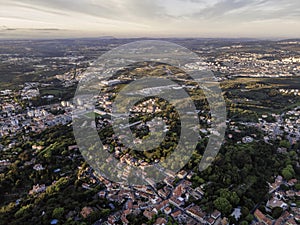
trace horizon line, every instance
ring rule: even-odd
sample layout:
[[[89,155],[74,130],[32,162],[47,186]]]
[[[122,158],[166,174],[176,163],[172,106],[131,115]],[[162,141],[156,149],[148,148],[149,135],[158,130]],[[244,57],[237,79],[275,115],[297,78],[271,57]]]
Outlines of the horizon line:
[[[183,37],[179,36],[168,36],[164,37],[160,36],[153,37],[149,36],[119,36],[119,37],[107,35],[102,35],[104,36],[98,36],[74,37],[68,36],[64,37],[1,37],[0,35],[0,41],[8,41],[25,40],[23,41],[30,40],[67,40],[88,39],[96,39],[111,40],[116,39],[114,40],[131,39],[204,39],[211,40],[215,39],[236,40],[241,39],[239,40],[268,41],[274,41],[295,40],[299,40],[300,42],[300,37],[249,37],[245,36],[239,37],[228,37],[224,36],[214,37],[192,36],[187,36]]]

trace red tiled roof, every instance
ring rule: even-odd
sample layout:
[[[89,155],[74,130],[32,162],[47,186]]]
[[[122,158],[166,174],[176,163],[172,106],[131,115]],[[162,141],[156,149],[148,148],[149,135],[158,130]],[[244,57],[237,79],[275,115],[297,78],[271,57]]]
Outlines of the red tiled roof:
[[[267,225],[272,225],[273,221],[268,218],[258,209],[254,212],[254,216],[261,222],[262,222]]]

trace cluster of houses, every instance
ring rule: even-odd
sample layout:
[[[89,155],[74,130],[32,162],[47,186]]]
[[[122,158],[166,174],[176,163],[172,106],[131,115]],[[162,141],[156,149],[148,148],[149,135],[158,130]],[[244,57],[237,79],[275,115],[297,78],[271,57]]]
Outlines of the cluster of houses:
[[[35,184],[37,185],[33,185],[33,187],[29,192],[30,195],[37,194],[41,193],[46,191],[46,187],[45,184],[39,185],[41,184]]]
[[[39,132],[44,130],[52,126],[60,124],[66,124],[72,121],[71,114],[71,109],[66,107],[62,107],[60,104],[56,104],[37,107],[31,107],[23,110],[19,103],[14,100],[13,93],[1,104],[0,123],[1,126],[0,131],[0,137],[4,136],[9,135],[11,136],[21,132],[27,133],[32,132]],[[53,110],[60,110],[65,109],[65,113],[61,114],[55,115],[50,112]]]
[[[299,224],[300,220],[300,209],[295,202],[300,199],[300,191],[293,188],[298,181],[296,179],[292,179],[286,182],[281,176],[277,176],[272,184],[269,183],[269,191],[270,197],[265,206],[265,210],[264,214],[260,209],[256,209],[254,213],[256,220],[254,224],[257,225],[295,225]],[[276,219],[272,218],[272,211],[276,208],[281,208],[282,212],[280,216]],[[288,187],[284,190],[280,189],[282,185]]]
[[[209,225],[218,224],[228,224],[226,218],[222,218],[221,213],[216,210],[210,213],[203,211],[200,207],[189,202],[191,196],[196,199],[201,199],[205,193],[200,187],[193,189],[192,184],[189,180],[193,174],[183,170],[176,174],[170,173],[164,180],[162,185],[157,189],[149,185],[143,185],[131,187],[124,185],[111,182],[88,168],[87,167],[86,172],[90,171],[90,177],[94,177],[89,183],[95,183],[94,179],[98,180],[105,185],[105,189],[98,193],[98,198],[106,198],[112,203],[123,204],[123,209],[108,216],[107,220],[102,224],[111,225],[121,221],[124,224],[129,224],[128,216],[130,215],[137,216],[141,214],[149,220],[155,219],[154,224],[166,224],[171,221],[176,221],[181,223],[194,224],[205,224]],[[110,206],[114,209],[113,204]]]
[[[275,139],[283,140],[287,140],[291,145],[297,143],[300,139],[300,107],[297,107],[292,110],[287,111],[280,115],[275,114],[267,115],[262,115],[259,119],[258,123],[249,122],[239,123],[246,126],[252,126],[257,128],[261,130],[265,133],[264,140],[267,144],[272,140],[277,140]],[[250,136],[246,136],[241,139],[238,143],[250,143],[255,141],[256,134],[251,134]],[[235,122],[229,122],[229,128],[236,133],[241,133],[241,132]],[[279,148],[278,151],[282,153],[286,151],[286,148]],[[233,138],[233,134],[229,134],[228,137],[229,139]]]
[[[280,53],[276,53],[276,56],[272,54],[265,54],[233,51],[233,53],[229,52],[227,54],[223,54],[217,58],[216,58],[215,62],[208,63],[207,65],[211,70],[216,71],[227,74],[234,74],[227,77],[230,78],[235,76],[256,77],[288,77],[298,73],[300,68],[299,60],[282,55],[282,59],[276,58]]]
[[[300,94],[299,89],[279,89],[279,92],[285,95],[289,95],[300,96]]]
[[[268,134],[265,137],[265,141],[267,141],[278,138],[280,139],[284,138],[288,140],[290,144],[294,144],[298,141],[300,140],[300,107],[297,107],[294,109],[286,112],[281,115],[271,115],[277,120],[274,122],[268,122],[264,119],[260,119],[259,124],[256,124],[256,126]]]

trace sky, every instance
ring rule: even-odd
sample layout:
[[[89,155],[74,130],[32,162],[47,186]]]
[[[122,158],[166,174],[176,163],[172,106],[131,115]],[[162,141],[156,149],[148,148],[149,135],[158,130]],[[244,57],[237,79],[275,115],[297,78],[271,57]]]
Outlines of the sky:
[[[0,38],[55,37],[97,37],[104,36],[127,37],[201,37],[240,38],[244,37],[251,38],[300,38],[300,0],[175,0],[0,0]]]

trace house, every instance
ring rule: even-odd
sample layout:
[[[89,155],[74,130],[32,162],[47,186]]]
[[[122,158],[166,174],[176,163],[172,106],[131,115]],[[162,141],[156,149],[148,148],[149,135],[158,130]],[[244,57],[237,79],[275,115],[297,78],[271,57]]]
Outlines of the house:
[[[149,220],[151,220],[155,214],[155,212],[147,210],[146,209],[143,213],[144,216]]]
[[[178,207],[180,207],[184,205],[184,199],[180,198],[176,198],[174,195],[173,197],[169,199],[170,204],[174,205]]]
[[[127,219],[125,214],[124,213],[121,217],[121,220],[124,225],[130,224],[129,223],[129,221]]]
[[[182,215],[182,212],[179,210],[176,211],[171,214],[171,216],[175,219],[176,219]]]
[[[224,217],[221,221],[221,223],[219,224],[224,225],[229,225],[228,218]]]
[[[153,213],[154,211],[157,215],[160,211],[162,211],[164,207],[162,204],[158,204],[160,205],[156,205],[153,209]]]
[[[94,210],[90,207],[86,207],[88,206],[84,207],[83,207],[80,213],[81,214],[83,218],[87,218]]]
[[[165,188],[159,190],[158,193],[161,197],[166,198],[168,197],[171,192],[171,189],[167,186],[163,187]]]
[[[173,195],[179,197],[183,194],[185,193],[184,189],[182,185],[178,185],[180,186],[177,186],[173,192]]]
[[[173,210],[169,207],[166,207],[164,210],[165,214],[169,215],[172,211]]]
[[[90,185],[86,183],[83,183],[82,186],[82,188],[89,190],[91,190]]]
[[[107,86],[113,86],[117,84],[121,83],[121,81],[117,79],[113,80],[103,81],[101,83]]]
[[[265,225],[272,225],[273,223],[273,221],[265,216],[259,209],[256,209],[256,211],[254,213],[255,218],[260,222]]]
[[[278,147],[277,152],[281,154],[283,154],[287,153],[287,148],[282,147]]]
[[[44,147],[43,146],[33,145],[32,148],[34,150],[42,150]]]
[[[250,143],[253,142],[254,139],[251,137],[247,136],[242,138],[242,142],[246,144],[246,143]]]
[[[177,175],[177,176],[179,179],[183,179],[187,176],[187,172],[184,170],[180,171]]]
[[[288,181],[288,185],[291,187],[292,187],[297,183],[297,179],[292,179]]]
[[[163,218],[158,218],[154,224],[155,225],[166,225],[167,224],[167,220]]]
[[[286,212],[283,213],[280,218],[279,218],[275,221],[274,225],[283,225],[287,224],[287,221],[291,218],[291,214],[290,213],[286,211]]]
[[[287,190],[289,191],[286,191],[286,197],[291,198],[295,196],[295,191],[291,190]]]
[[[157,186],[156,185],[156,183],[153,179],[147,178],[144,180],[153,187]]]
[[[285,220],[283,217],[278,218],[275,222],[274,225],[280,225],[284,224]]]
[[[211,217],[207,219],[207,223],[210,225],[213,225],[215,222],[215,220]]]
[[[37,171],[41,171],[44,170],[43,166],[41,164],[38,164],[34,165],[33,169]]]
[[[41,193],[45,191],[46,191],[46,187],[45,184],[39,185],[38,183],[37,185],[33,185],[32,191],[31,189],[29,192],[30,195]]]
[[[297,225],[297,224],[294,219],[295,218],[290,218],[286,223],[286,225]]]
[[[214,220],[218,219],[221,215],[221,212],[217,211],[219,210],[214,210],[214,211],[211,215],[211,216]]]
[[[182,184],[185,188],[192,186],[192,182],[188,181],[189,180],[184,180],[183,179]]]
[[[161,201],[161,198],[160,198],[156,196],[152,196],[151,195],[150,200],[152,204],[156,204]]]
[[[202,223],[206,223],[205,219],[206,215],[200,208],[199,206],[192,206],[188,208],[186,212],[190,215],[195,218]]]
[[[281,207],[283,209],[287,209],[288,205],[284,202],[283,201],[278,199],[274,197],[267,202],[267,207],[271,209],[278,207]]]
[[[116,224],[114,223],[118,220],[112,215],[111,215],[108,217],[108,221],[107,221],[109,225],[111,225]]]
[[[76,145],[70,145],[72,146],[68,146],[68,150],[70,151],[78,149],[78,146]]]
[[[168,194],[162,189],[159,189],[158,191],[158,195],[163,198],[167,198]]]
[[[174,178],[170,177],[166,177],[164,180],[165,183],[171,187],[173,187]]]
[[[204,195],[204,191],[199,187],[198,186],[195,190],[195,192],[202,196]]]
[[[100,191],[98,194],[99,197],[101,198],[105,198],[106,194],[106,192],[104,191]]]

